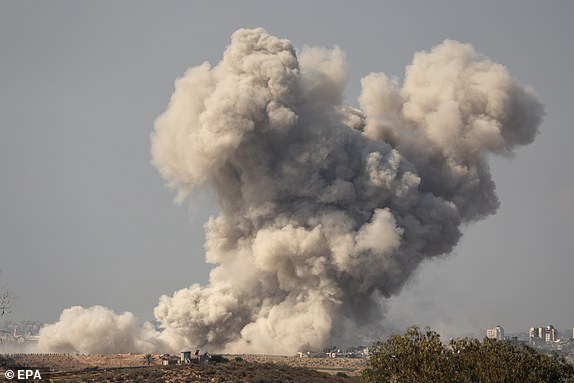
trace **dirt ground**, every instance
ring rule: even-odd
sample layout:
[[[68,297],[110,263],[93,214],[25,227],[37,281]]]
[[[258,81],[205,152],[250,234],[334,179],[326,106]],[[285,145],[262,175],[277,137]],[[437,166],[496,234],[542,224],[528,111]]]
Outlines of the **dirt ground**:
[[[42,373],[42,381],[63,383],[82,382],[168,382],[172,383],[189,382],[356,382],[365,362],[363,359],[325,358],[306,358],[265,355],[223,355],[228,361],[221,363],[210,362],[206,365],[161,366],[161,358],[156,354],[150,367],[142,354],[86,355],[58,354],[18,354],[2,356],[9,358],[22,368],[40,369]],[[4,371],[0,371],[1,377]]]
[[[340,371],[350,375],[359,375],[362,370],[365,366],[366,360],[357,358],[300,358],[296,356],[254,355],[236,355],[248,361],[253,361],[261,363],[279,363],[294,367],[301,367],[313,369],[319,371],[323,371],[334,374]],[[237,357],[235,356],[229,356],[229,358]]]

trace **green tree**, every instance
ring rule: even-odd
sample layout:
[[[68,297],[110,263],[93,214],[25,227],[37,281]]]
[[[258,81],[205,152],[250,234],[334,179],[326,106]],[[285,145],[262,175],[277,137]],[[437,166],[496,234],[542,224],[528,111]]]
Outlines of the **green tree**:
[[[152,354],[147,354],[142,357],[145,359],[144,363],[147,363],[148,366],[152,364],[155,358],[154,357]]]
[[[541,354],[528,346],[514,345],[509,342],[489,339],[480,340],[467,338],[452,340],[448,345],[441,342],[439,335],[428,328],[423,331],[413,325],[402,335],[393,335],[386,341],[375,344],[362,376],[362,381],[366,383],[404,383],[409,382],[432,383],[436,382],[467,383],[574,383],[574,367],[557,355],[550,356]]]
[[[381,382],[405,383],[416,382],[451,382],[452,375],[449,361],[452,353],[442,344],[439,335],[427,328],[424,332],[414,325],[408,329],[404,335],[393,335],[385,342],[379,342],[373,347],[372,352],[362,376],[362,381],[370,383]]]
[[[491,339],[485,339],[481,342],[475,339],[464,338],[450,341],[450,347],[453,352],[455,366],[459,366],[459,382],[510,382],[537,383],[544,382],[553,383],[574,382],[574,367],[566,362],[565,359],[555,354],[549,356],[539,353],[531,347],[524,345],[514,345],[507,341],[498,341]]]

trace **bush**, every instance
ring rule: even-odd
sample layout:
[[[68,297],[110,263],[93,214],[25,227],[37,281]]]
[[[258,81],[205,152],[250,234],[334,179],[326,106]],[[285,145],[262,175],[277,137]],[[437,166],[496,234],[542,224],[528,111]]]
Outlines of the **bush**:
[[[218,363],[228,362],[230,360],[221,355],[211,355],[210,360],[211,362]]]
[[[574,367],[556,355],[550,356],[540,354],[528,346],[515,346],[508,342],[489,339],[482,341],[467,338],[452,340],[449,345],[442,344],[439,334],[427,328],[424,332],[414,325],[408,329],[404,335],[393,335],[387,341],[376,343],[362,375],[362,381],[366,383],[384,382],[405,383],[409,382],[441,383],[445,382],[458,383],[476,382],[485,383],[574,383]]]

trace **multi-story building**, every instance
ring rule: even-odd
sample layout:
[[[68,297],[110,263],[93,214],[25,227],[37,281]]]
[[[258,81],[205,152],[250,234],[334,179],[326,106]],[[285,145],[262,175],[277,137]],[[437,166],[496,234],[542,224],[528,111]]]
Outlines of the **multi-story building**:
[[[549,343],[556,342],[558,339],[557,331],[552,324],[545,327],[534,327],[530,328],[529,333],[529,341],[532,343],[537,343],[544,342]],[[574,334],[574,328],[573,330],[573,336]]]
[[[486,334],[487,338],[499,340],[503,340],[504,338],[504,329],[499,325],[494,328],[490,329],[487,329]]]
[[[557,332],[553,325],[550,325],[546,327],[545,336],[544,340],[548,343],[550,342],[554,342],[558,340]]]

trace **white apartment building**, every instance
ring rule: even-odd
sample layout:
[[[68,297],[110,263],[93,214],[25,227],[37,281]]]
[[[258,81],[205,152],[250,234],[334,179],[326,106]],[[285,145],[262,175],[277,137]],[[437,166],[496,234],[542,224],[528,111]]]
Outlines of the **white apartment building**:
[[[499,340],[503,340],[504,338],[504,329],[499,325],[494,328],[486,330],[486,334],[487,338]]]
[[[545,332],[545,336],[544,340],[547,342],[554,342],[559,339],[558,338],[556,329],[551,325],[548,325]]]
[[[548,325],[546,328],[542,327],[534,327],[530,328],[529,333],[529,340],[532,342],[540,342],[540,341],[549,343],[558,341],[558,335],[556,330],[553,325]],[[574,334],[574,328],[573,330],[573,336]]]

